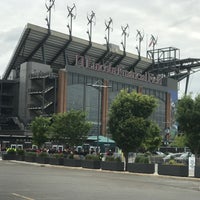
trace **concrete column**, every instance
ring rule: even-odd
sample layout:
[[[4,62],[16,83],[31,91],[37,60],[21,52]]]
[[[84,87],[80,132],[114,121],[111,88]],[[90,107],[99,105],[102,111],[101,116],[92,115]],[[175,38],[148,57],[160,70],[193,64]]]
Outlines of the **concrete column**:
[[[166,97],[165,112],[165,123],[166,121],[165,125],[165,129],[166,128],[171,126],[171,94],[170,93],[166,93]]]
[[[57,104],[57,112],[59,113],[63,113],[67,111],[67,72],[64,70],[60,70],[58,74],[58,87]]]
[[[102,128],[101,132],[105,137],[107,134],[107,130],[106,126],[107,128],[108,114],[108,87],[103,87],[102,90],[102,110],[101,114],[102,112],[101,124],[102,124],[101,128]],[[106,80],[104,80],[104,86],[108,86],[108,81]]]
[[[142,94],[143,90],[143,87],[142,86],[138,86],[137,92],[141,94]]]

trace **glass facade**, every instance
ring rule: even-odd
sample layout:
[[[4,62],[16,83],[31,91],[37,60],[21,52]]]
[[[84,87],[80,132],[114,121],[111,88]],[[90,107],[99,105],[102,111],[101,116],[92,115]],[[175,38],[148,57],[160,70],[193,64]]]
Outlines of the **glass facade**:
[[[67,111],[72,109],[77,110],[82,110],[86,111],[87,115],[87,120],[92,121],[93,127],[91,130],[90,135],[97,135],[98,131],[101,126],[102,92],[102,88],[98,87],[90,86],[100,80],[103,82],[103,78],[102,80],[95,77],[87,76],[81,74],[68,72],[67,100]],[[166,93],[162,91],[157,90],[143,87],[141,92],[144,94],[151,95],[155,96],[158,100],[158,106],[154,112],[151,117],[152,120],[156,121],[159,125],[161,129],[165,129],[165,116],[166,104],[165,106],[166,98]],[[133,85],[114,81],[108,81],[109,88],[108,89],[108,109],[112,102],[118,94],[120,90],[124,89],[128,89],[131,93],[133,90],[138,91],[138,87]]]
[[[165,124],[166,126],[165,121],[166,121],[165,118],[166,102],[165,104],[166,100],[166,93],[162,91],[157,90],[148,88],[143,88],[142,91],[142,93],[147,95],[151,95],[158,99],[158,105],[155,110],[151,116],[151,118],[152,120],[157,122],[161,129],[164,130],[165,128]]]
[[[109,95],[108,104],[110,108],[110,105],[115,98],[119,92],[120,90],[124,89],[128,89],[129,92],[130,90],[130,92],[134,90],[137,91],[137,86],[126,84],[113,81],[109,81],[109,86],[111,86],[111,88],[109,90]]]
[[[91,86],[89,85],[93,84],[99,80],[98,78],[88,76],[84,76],[80,74],[74,73],[68,73],[68,77],[67,98],[67,111],[72,110],[82,110],[86,111],[87,115],[87,120],[91,121],[93,125],[92,129],[91,130],[90,135],[96,135],[98,131],[98,127],[101,126],[101,109],[102,105],[101,98],[101,89],[97,87]]]

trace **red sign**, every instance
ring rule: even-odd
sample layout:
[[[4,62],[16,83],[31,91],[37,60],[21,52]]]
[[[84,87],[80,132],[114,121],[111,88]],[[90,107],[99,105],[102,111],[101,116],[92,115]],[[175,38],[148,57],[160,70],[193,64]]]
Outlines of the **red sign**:
[[[146,72],[144,74],[136,72],[130,71],[125,70],[119,67],[113,67],[110,65],[106,65],[92,62],[90,58],[88,57],[87,57],[76,55],[76,65],[79,66],[96,71],[103,72],[115,75],[133,79],[136,80],[147,82],[154,84],[157,84],[162,85],[162,78],[164,77],[157,75],[159,76],[155,76],[154,74]]]

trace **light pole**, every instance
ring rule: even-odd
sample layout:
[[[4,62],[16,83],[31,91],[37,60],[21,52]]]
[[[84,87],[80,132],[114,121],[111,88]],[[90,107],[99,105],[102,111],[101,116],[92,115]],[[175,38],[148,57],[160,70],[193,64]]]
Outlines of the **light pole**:
[[[110,88],[111,86],[104,85],[102,81],[100,80],[99,80],[94,83],[88,83],[87,86],[90,86],[98,89],[98,100],[97,104],[98,108],[97,115],[98,115],[97,122],[97,153],[99,148],[99,144],[100,128],[100,106],[101,98],[100,100],[101,96],[101,89],[104,88]]]

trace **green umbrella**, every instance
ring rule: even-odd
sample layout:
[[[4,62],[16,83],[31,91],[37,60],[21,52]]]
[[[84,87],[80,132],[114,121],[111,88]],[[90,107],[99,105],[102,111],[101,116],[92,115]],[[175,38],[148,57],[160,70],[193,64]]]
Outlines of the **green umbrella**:
[[[102,143],[110,143],[115,144],[115,141],[107,137],[101,136],[99,136],[99,141],[97,142]],[[86,139],[92,141],[97,141],[97,136],[90,136]]]

